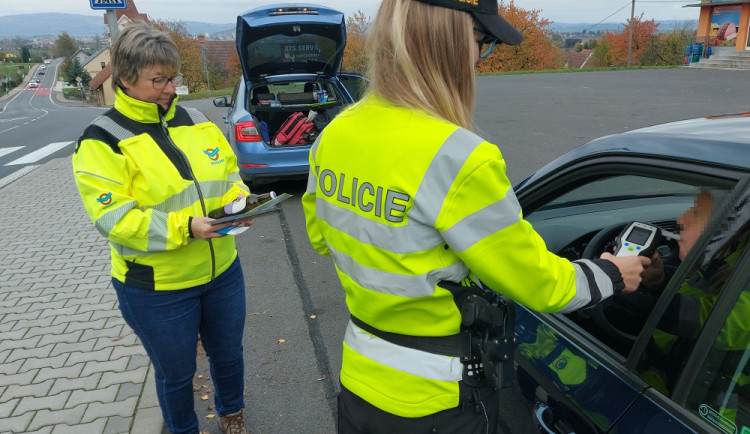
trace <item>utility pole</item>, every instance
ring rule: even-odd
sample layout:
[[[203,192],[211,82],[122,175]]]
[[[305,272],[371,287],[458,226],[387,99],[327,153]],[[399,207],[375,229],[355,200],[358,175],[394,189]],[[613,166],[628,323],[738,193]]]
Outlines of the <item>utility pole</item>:
[[[107,20],[110,33],[110,47],[114,40],[117,35],[118,31],[118,25],[116,13],[115,9],[107,9],[106,12]]]
[[[631,11],[631,16],[629,26],[629,39],[628,48],[627,67],[629,68],[631,65],[632,48],[633,40],[634,13],[635,0],[632,0]]]
[[[211,92],[209,74],[207,66],[206,53],[206,46],[205,39],[204,39],[201,44],[201,54],[203,63],[204,71],[206,76],[207,88],[207,89],[210,95]]]

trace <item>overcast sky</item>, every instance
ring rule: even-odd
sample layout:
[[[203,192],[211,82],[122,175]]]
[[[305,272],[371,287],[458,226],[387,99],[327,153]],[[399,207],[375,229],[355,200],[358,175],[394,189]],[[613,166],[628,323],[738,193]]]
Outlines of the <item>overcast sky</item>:
[[[234,23],[237,15],[258,6],[283,3],[283,0],[139,0],[135,3],[141,13],[146,13],[152,18],[167,20],[208,22],[209,23]],[[541,17],[557,22],[579,22],[596,23],[602,21],[623,22],[630,17],[631,0],[516,0],[515,5],[527,10],[540,10]],[[45,12],[60,12],[89,15],[102,15],[104,11],[95,11],[90,8],[90,2],[86,0],[38,0],[34,1],[12,0],[1,0],[0,15],[10,15]],[[667,20],[698,19],[698,8],[683,8],[685,4],[697,4],[701,0],[635,0],[635,15],[643,12],[646,19]],[[347,17],[352,15],[359,10],[374,19],[381,0],[313,0],[309,2],[323,4],[343,12]]]

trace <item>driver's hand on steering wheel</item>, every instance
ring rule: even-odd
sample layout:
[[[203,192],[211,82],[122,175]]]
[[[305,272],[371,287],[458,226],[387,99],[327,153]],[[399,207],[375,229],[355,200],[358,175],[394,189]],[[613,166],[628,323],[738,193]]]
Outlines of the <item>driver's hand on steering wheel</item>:
[[[608,260],[616,265],[623,279],[625,287],[622,292],[629,293],[636,291],[640,285],[644,274],[647,269],[651,264],[651,259],[643,256],[618,257],[606,252],[599,257],[602,259]]]
[[[654,252],[650,259],[651,259],[651,264],[646,269],[643,274],[641,283],[645,288],[653,290],[663,288],[665,279],[664,264],[658,252]]]

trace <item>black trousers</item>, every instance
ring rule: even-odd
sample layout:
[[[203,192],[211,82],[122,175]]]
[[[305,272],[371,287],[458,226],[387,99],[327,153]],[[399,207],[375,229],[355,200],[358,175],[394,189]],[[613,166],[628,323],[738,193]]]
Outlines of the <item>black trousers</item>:
[[[406,433],[415,434],[426,433],[496,434],[498,428],[499,406],[499,392],[488,387],[479,390],[480,401],[476,403],[469,400],[455,408],[446,410],[419,418],[408,418],[397,416],[382,410],[372,405],[342,386],[338,399],[338,434],[389,434]],[[462,396],[466,391],[462,390]]]

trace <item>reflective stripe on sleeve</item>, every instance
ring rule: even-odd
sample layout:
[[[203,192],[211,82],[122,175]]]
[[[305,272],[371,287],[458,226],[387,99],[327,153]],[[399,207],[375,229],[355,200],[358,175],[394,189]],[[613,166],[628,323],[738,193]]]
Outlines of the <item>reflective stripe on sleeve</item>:
[[[115,225],[122,219],[125,214],[136,207],[136,201],[131,201],[122,205],[103,214],[96,220],[94,224],[96,228],[101,234],[107,238]]]
[[[588,260],[577,260],[572,263],[576,273],[576,294],[571,300],[560,312],[565,313],[574,311],[597,303],[603,299],[609,297],[613,294],[613,290],[612,281],[608,275],[595,264]]]
[[[504,198],[497,202],[464,218],[449,229],[442,232],[443,236],[454,251],[461,252],[468,249],[481,240],[495,233],[520,221],[521,208],[513,191],[509,189]]]
[[[458,357],[444,356],[421,351],[394,344],[372,335],[360,329],[349,320],[346,331],[344,341],[347,346],[361,355],[381,364],[400,371],[424,378],[442,381],[458,381],[462,380],[463,366]]]

